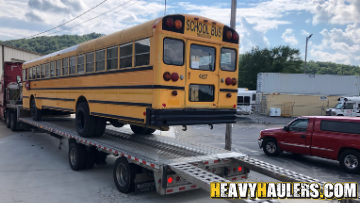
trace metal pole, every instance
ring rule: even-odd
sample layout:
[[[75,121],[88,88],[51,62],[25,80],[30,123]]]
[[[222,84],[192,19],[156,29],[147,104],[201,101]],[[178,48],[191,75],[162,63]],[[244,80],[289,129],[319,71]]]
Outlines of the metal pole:
[[[306,37],[306,42],[305,55],[305,61],[304,72],[306,75],[306,68],[307,54],[307,49],[308,39],[310,38]]]
[[[232,137],[232,124],[226,124],[225,141],[225,149],[231,151]],[[236,28],[236,14],[237,0],[232,0],[231,9],[231,17],[230,24],[231,28],[235,30]]]

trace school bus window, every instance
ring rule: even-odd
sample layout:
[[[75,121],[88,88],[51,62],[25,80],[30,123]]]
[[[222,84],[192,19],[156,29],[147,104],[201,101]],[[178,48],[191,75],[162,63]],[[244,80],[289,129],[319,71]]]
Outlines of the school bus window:
[[[32,78],[35,79],[36,79],[36,70],[35,66],[32,68],[33,70]]]
[[[190,50],[190,65],[191,69],[196,69],[210,71],[214,71],[215,69],[215,48],[206,46],[192,44]]]
[[[50,76],[53,77],[55,76],[55,61],[54,61],[50,63]]]
[[[32,68],[29,68],[29,79],[32,79]]]
[[[96,51],[96,71],[101,71],[105,70],[105,50],[99,50],[101,51]]]
[[[40,71],[40,66],[36,66],[36,72],[37,78],[40,78],[40,74],[41,76]]]
[[[63,75],[68,75],[68,58],[64,58],[63,61],[62,66],[63,64]]]
[[[181,40],[169,38],[165,38],[163,44],[163,62],[166,64],[171,65],[175,65],[182,66],[184,62],[184,42]]]
[[[23,69],[23,74],[22,72],[23,76],[23,79],[21,80],[26,81],[27,79],[27,74],[26,76],[27,70],[28,69]]]
[[[89,52],[91,53],[87,53],[86,56],[86,71],[87,73],[92,72],[94,72],[94,52]]]
[[[235,71],[236,69],[236,59],[237,55],[236,54],[236,50],[227,48],[222,48],[221,51],[221,70],[226,71]]]
[[[107,70],[117,69],[118,65],[118,47],[116,46],[114,47],[108,48],[107,51]]]
[[[49,63],[46,63],[45,66],[45,77],[50,77],[50,70]]]
[[[77,72],[81,74],[82,73],[84,73],[84,55],[80,55],[78,56],[77,57]]]
[[[69,71],[70,76],[71,74],[75,74],[76,72],[76,60],[75,55],[74,57],[70,57],[69,60],[69,68],[70,66]]]
[[[61,76],[61,60],[57,60],[56,63],[56,76]]]
[[[212,85],[203,85],[191,84],[189,87],[189,101],[194,102],[213,102],[214,100],[214,86]]]
[[[150,57],[150,38],[145,38],[147,39],[138,40],[140,41],[135,41],[135,66],[138,66],[149,65]]]
[[[41,66],[41,77],[44,78],[45,78],[45,66],[43,63]]]
[[[120,46],[120,68],[132,67],[132,42],[125,44]]]

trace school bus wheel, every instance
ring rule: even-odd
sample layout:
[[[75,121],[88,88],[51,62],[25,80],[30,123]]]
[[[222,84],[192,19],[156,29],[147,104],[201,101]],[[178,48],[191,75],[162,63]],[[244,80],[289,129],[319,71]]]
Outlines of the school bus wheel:
[[[93,137],[93,136],[95,132],[96,117],[90,115],[89,110],[89,108],[87,102],[81,102],[77,105],[76,112],[76,129],[78,133],[81,137]]]

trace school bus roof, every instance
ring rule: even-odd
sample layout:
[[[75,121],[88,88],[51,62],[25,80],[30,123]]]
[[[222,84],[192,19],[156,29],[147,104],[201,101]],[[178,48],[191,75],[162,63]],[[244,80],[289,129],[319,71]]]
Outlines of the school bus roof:
[[[49,54],[33,60],[28,61],[24,63],[23,68],[28,68],[33,66],[72,56],[86,53],[115,45],[122,44],[133,41],[152,36],[153,32],[154,25],[162,25],[161,24],[162,20],[165,16],[163,16],[135,26],[127,28],[123,30],[95,39],[79,44],[75,45],[59,51]],[[217,26],[223,27],[225,25],[214,20],[199,16],[187,14],[175,14],[178,15],[182,15],[186,18],[198,18],[199,21],[207,20],[209,23],[216,22]],[[160,27],[162,26],[155,26]],[[168,16],[172,15],[167,15]]]

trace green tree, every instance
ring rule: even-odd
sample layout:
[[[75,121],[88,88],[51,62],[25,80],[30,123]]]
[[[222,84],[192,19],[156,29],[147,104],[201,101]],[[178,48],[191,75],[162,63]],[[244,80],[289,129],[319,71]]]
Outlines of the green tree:
[[[252,50],[241,55],[239,62],[239,87],[246,87],[253,90],[256,89],[257,78],[257,74],[261,72],[267,72],[290,73],[300,73],[301,69],[303,63],[300,57],[300,50],[292,48],[288,46],[280,46],[270,49],[266,48],[260,49],[257,47],[252,48]]]
[[[88,41],[105,35],[97,33],[91,33],[89,34],[83,35],[81,36],[77,35],[45,36],[37,37],[29,39],[11,40],[5,41],[0,41],[1,42],[12,46],[31,51],[37,52],[43,54],[48,54],[68,47]]]

